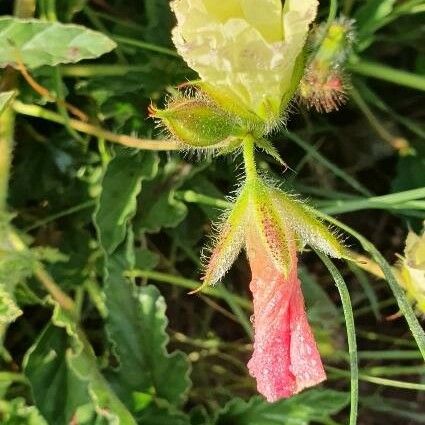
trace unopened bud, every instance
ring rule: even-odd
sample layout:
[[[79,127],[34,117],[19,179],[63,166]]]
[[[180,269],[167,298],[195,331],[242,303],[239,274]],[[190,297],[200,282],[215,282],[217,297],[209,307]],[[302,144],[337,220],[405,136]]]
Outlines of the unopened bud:
[[[191,97],[185,97],[173,98],[168,104],[166,109],[161,110],[151,106],[149,109],[149,115],[159,120],[160,124],[169,132],[170,136],[191,147],[200,148],[212,147],[215,145],[220,145],[232,140],[242,134],[242,129],[237,118],[222,109],[209,99],[203,96]]]
[[[353,33],[353,21],[341,18],[328,25],[324,23],[316,32],[312,41],[312,48],[313,52],[312,56],[309,60],[303,77],[300,83],[299,94],[300,99],[310,108],[314,107],[319,112],[330,112],[334,110],[338,110],[340,105],[346,102],[346,90],[348,85],[348,78],[344,71],[344,65],[351,50],[352,43],[354,38]]]

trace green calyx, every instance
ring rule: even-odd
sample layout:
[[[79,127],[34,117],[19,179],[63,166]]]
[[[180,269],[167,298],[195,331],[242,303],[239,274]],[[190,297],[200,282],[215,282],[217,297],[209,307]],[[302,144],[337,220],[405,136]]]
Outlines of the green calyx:
[[[241,137],[244,131],[239,119],[221,108],[211,100],[202,95],[192,97],[188,97],[184,96],[172,99],[164,110],[150,107],[150,116],[158,119],[160,123],[170,134],[170,136],[191,147],[198,148],[221,147]]]

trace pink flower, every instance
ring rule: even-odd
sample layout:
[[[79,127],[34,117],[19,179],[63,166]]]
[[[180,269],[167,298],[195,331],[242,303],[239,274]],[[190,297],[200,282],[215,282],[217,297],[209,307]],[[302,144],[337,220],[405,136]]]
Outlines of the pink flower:
[[[233,263],[242,247],[246,248],[251,268],[252,276],[250,287],[253,295],[254,311],[254,326],[255,334],[253,355],[248,364],[249,372],[257,381],[257,390],[271,402],[294,395],[304,389],[322,382],[326,377],[319,353],[306,315],[301,287],[297,274],[297,246],[307,243],[320,251],[337,258],[344,256],[344,248],[339,241],[315,215],[313,210],[285,193],[259,180],[252,185],[243,186],[233,206],[228,212],[218,229],[217,236],[205,269],[203,286],[214,284],[220,280]]]
[[[265,396],[268,401],[273,402],[281,398],[289,397],[308,387],[316,385],[326,379],[324,368],[305,312],[304,301],[299,280],[297,276],[297,268],[296,247],[294,242],[292,248],[292,267],[286,277],[276,268],[260,241],[258,235],[251,231],[246,240],[247,248],[252,274],[250,286],[253,295],[254,309],[254,325],[255,333],[253,354],[248,364],[250,374],[256,379],[258,391]]]

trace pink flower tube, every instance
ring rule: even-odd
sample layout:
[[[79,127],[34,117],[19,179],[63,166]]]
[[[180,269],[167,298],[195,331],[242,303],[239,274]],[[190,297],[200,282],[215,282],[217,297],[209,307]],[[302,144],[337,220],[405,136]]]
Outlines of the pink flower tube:
[[[255,333],[253,354],[248,364],[250,374],[256,379],[258,391],[265,396],[269,402],[292,396],[305,388],[316,385],[326,379],[324,368],[306,315],[300,282],[297,276],[297,260],[295,243],[293,244],[291,268],[286,277],[277,269],[255,232],[251,232],[247,237],[246,244],[252,275],[250,286],[253,295],[254,309],[254,327]]]

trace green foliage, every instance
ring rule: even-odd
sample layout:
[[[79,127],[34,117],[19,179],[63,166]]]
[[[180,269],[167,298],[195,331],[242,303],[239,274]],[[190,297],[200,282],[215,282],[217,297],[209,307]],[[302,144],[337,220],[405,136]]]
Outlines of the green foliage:
[[[92,59],[104,54],[115,48],[115,43],[106,36],[98,32],[93,31],[81,26],[76,25],[45,22],[36,20],[26,20],[8,17],[0,17],[0,68],[9,65],[16,66],[21,62],[31,69],[46,65],[54,66],[63,63],[74,63],[84,59]]]
[[[9,92],[4,92],[0,93],[0,116],[4,110],[8,107],[10,103],[13,99],[15,97],[16,93],[15,91],[7,91]]]
[[[340,392],[329,390],[311,390],[296,396],[288,400],[284,400],[273,404],[267,404],[258,397],[254,397],[248,402],[237,399],[233,400],[227,404],[223,411],[218,413],[214,423],[216,425],[275,425],[279,421],[284,421],[285,425],[308,425],[311,421],[322,422],[329,421],[329,416],[337,412],[346,406],[348,402],[347,394]]]
[[[104,175],[102,185],[102,192],[96,213],[96,222],[102,246],[108,254],[112,253],[123,240],[125,237],[128,222],[135,213],[136,207],[136,198],[141,189],[141,184],[143,179],[152,179],[158,171],[158,160],[155,154],[149,153],[141,153],[128,151],[120,148],[118,152],[108,165],[107,171]]]
[[[250,273],[244,258],[238,258],[222,284],[192,297],[186,293],[200,286],[200,254],[208,233],[230,202],[224,196],[238,189],[240,139],[219,150],[220,158],[162,151],[163,136],[147,113],[151,102],[164,109],[167,95],[177,96],[175,85],[198,78],[175,54],[169,33],[175,22],[167,0],[56,1],[38,0],[34,19],[24,20],[6,15],[13,12],[12,2],[0,2],[0,162],[9,148],[13,152],[6,211],[0,211],[0,419],[2,425],[288,425],[349,423],[350,375],[343,310],[335,283],[307,244],[298,261],[308,315],[330,378],[322,386],[270,405],[260,398],[245,366],[252,350],[251,301],[248,288]],[[404,238],[410,226],[419,230],[425,217],[423,128],[418,89],[424,88],[421,28],[424,9],[421,0],[345,1],[337,2],[348,18],[355,18],[357,35],[347,68],[356,94],[344,109],[327,116],[304,110],[288,121],[288,129],[279,129],[267,139],[256,141],[256,165],[259,172],[282,184],[282,207],[279,216],[291,216],[294,229],[308,217],[301,240],[344,257],[338,241],[317,218],[321,213],[338,214],[355,229],[345,244],[349,249],[375,258],[390,285],[374,275],[352,274],[342,261],[335,263],[350,290],[359,348],[359,423],[421,423],[422,356],[409,332],[410,325],[422,351],[424,347],[420,326],[391,268],[404,248]],[[215,102],[252,121],[254,117],[220,93],[209,93]],[[23,62],[34,80],[49,90],[51,97],[36,93],[19,73],[19,62]],[[299,192],[317,211],[296,202],[290,210],[287,193]],[[396,301],[408,318],[408,325],[402,320],[383,320],[398,311]],[[242,201],[238,214],[229,218],[239,227],[248,205]],[[229,237],[222,256],[233,252],[236,238]],[[320,18],[325,22],[329,4],[320,2]],[[138,149],[118,145],[129,136]],[[352,268],[366,267],[361,257]],[[212,88],[201,84],[206,94]]]

